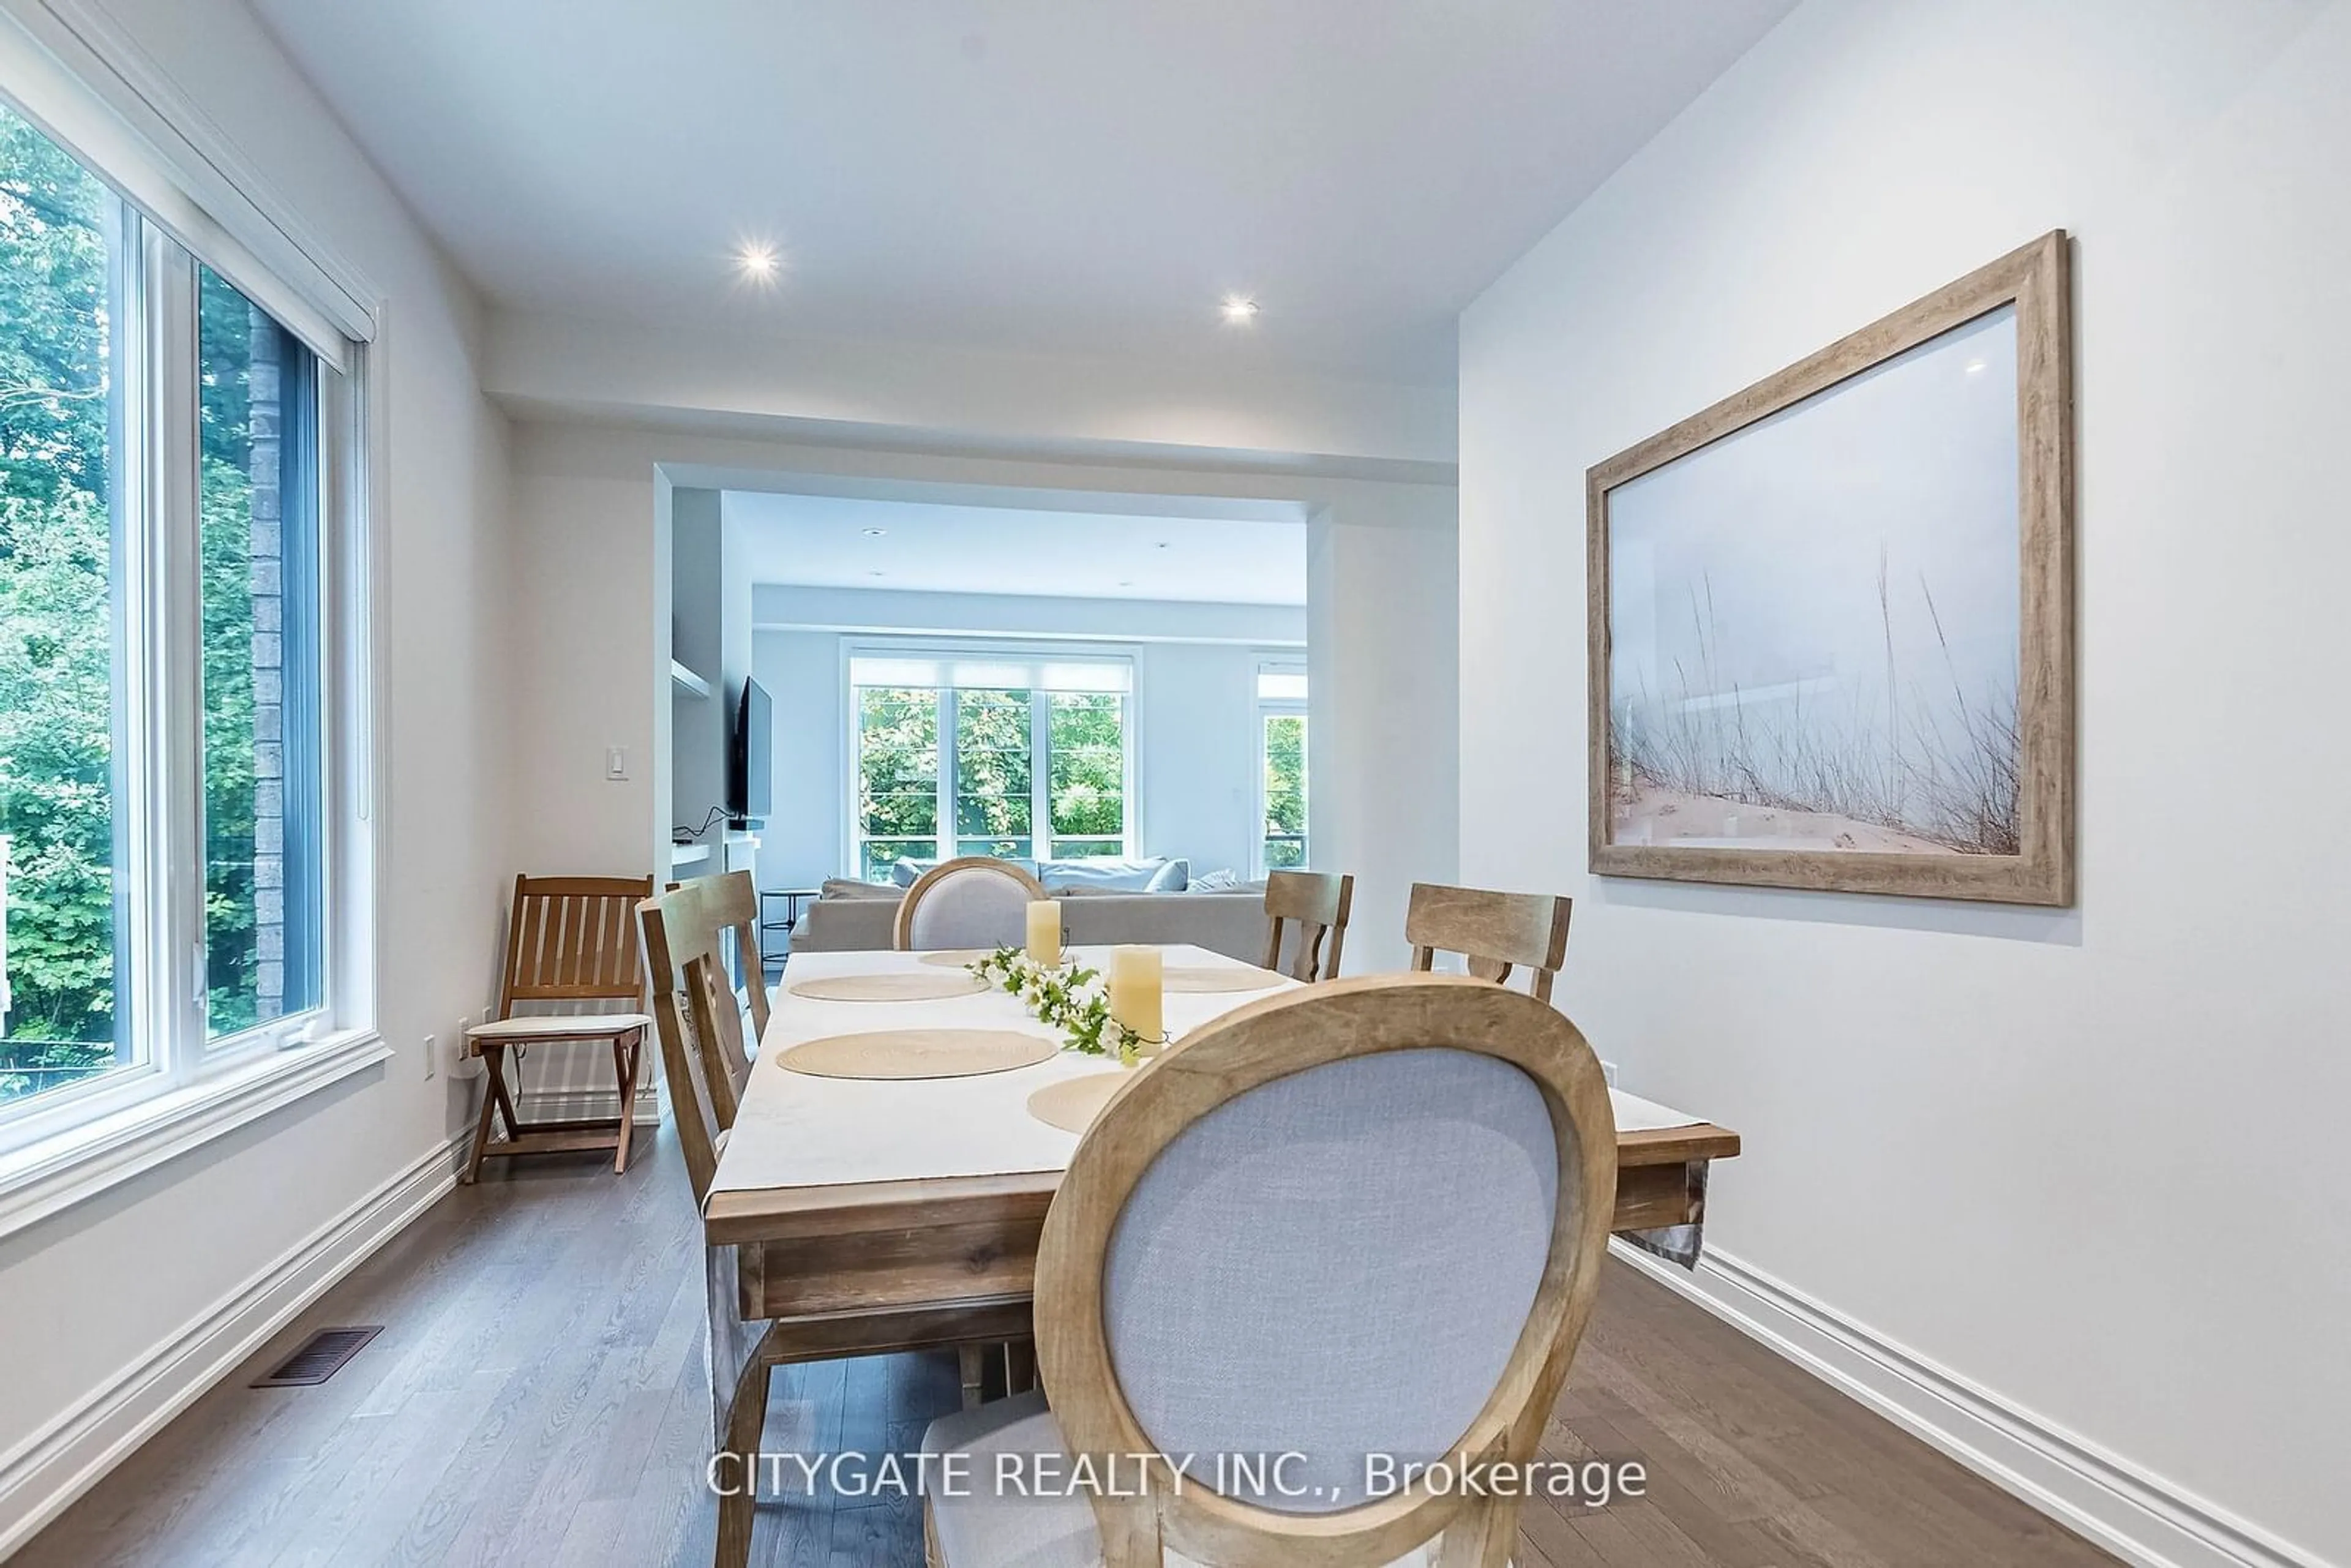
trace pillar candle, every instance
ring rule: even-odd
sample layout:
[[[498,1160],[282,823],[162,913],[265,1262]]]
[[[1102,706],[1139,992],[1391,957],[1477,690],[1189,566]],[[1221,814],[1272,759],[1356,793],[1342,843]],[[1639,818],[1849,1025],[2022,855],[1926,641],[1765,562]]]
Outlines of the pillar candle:
[[[1155,1052],[1165,1033],[1163,1001],[1163,956],[1156,946],[1119,946],[1112,952],[1108,986],[1108,1002],[1113,1018],[1143,1038],[1142,1052],[1146,1055]]]
[[[1061,960],[1062,928],[1061,905],[1059,901],[1030,901],[1026,909],[1026,946],[1028,956],[1035,962],[1050,967],[1058,967]]]

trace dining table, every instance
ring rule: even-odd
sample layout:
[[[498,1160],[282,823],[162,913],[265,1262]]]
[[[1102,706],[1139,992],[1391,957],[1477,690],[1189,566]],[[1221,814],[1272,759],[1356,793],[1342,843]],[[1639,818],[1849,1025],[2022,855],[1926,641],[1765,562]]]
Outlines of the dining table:
[[[720,1450],[755,1451],[775,1345],[796,1340],[796,1360],[824,1354],[827,1344],[872,1346],[858,1327],[887,1319],[891,1349],[958,1345],[1025,1327],[1044,1217],[1081,1134],[1031,1110],[1040,1091],[1075,1080],[1132,1075],[1114,1060],[1071,1051],[1014,996],[969,974],[964,954],[855,951],[795,954],[789,961],[704,1205],[715,1444]],[[1657,1254],[1695,1264],[1710,1163],[1740,1153],[1740,1137],[1722,1126],[1611,1089],[1619,1164],[1613,1230]],[[1296,980],[1196,946],[1163,946],[1165,1030],[1173,1042],[1225,1013],[1299,986]],[[904,1030],[1036,1058],[1001,1071],[935,1077],[838,1076],[869,1036],[905,1039]],[[748,1487],[739,1498],[721,1492],[721,1563],[748,1550]],[[1076,962],[1106,972],[1110,950],[1076,947]],[[1054,1094],[1115,1091],[1102,1082]]]

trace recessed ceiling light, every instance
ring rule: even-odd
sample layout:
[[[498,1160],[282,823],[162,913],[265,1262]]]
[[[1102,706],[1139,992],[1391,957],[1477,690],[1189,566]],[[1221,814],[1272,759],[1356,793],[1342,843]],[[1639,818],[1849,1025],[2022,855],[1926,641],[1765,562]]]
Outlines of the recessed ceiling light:
[[[862,530],[864,537],[872,538],[885,537],[887,531],[884,528],[870,527]]]
[[[1134,585],[1132,580],[1119,580],[1115,585],[1121,588],[1130,588]]]
[[[771,281],[775,277],[780,265],[778,254],[773,245],[756,242],[744,245],[737,254],[737,266],[745,277],[756,282]]]
[[[1163,550],[1172,548],[1170,541],[1159,541],[1155,544],[1155,548]]]
[[[1221,308],[1224,319],[1228,323],[1246,324],[1253,321],[1259,314],[1259,307],[1253,298],[1241,296],[1228,296],[1223,301]]]
[[[866,572],[869,577],[877,579],[884,577],[886,574],[883,570],[872,570]]]
[[[1970,361],[1964,367],[1966,373],[1972,375],[1980,373],[1988,369],[1988,361],[1980,358]]]

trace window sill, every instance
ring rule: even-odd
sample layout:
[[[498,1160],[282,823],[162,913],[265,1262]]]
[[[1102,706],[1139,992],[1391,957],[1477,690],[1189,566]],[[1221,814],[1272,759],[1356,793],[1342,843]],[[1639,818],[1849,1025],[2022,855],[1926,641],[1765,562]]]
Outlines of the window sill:
[[[0,1157],[0,1238],[26,1228],[321,1089],[390,1059],[392,1051],[374,1030],[349,1030],[312,1045],[271,1051],[192,1085],[164,1092]]]

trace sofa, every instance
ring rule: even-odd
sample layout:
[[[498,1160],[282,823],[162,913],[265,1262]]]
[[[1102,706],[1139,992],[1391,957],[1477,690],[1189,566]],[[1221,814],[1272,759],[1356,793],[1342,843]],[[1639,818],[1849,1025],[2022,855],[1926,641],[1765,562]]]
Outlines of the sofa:
[[[1211,892],[1119,892],[1074,887],[1047,889],[1062,903],[1065,940],[1074,946],[1132,944],[1189,944],[1254,964],[1264,959],[1269,926],[1262,883]],[[905,890],[897,885],[838,879],[824,883],[820,897],[807,905],[790,938],[794,952],[889,949],[893,944],[895,916]]]

